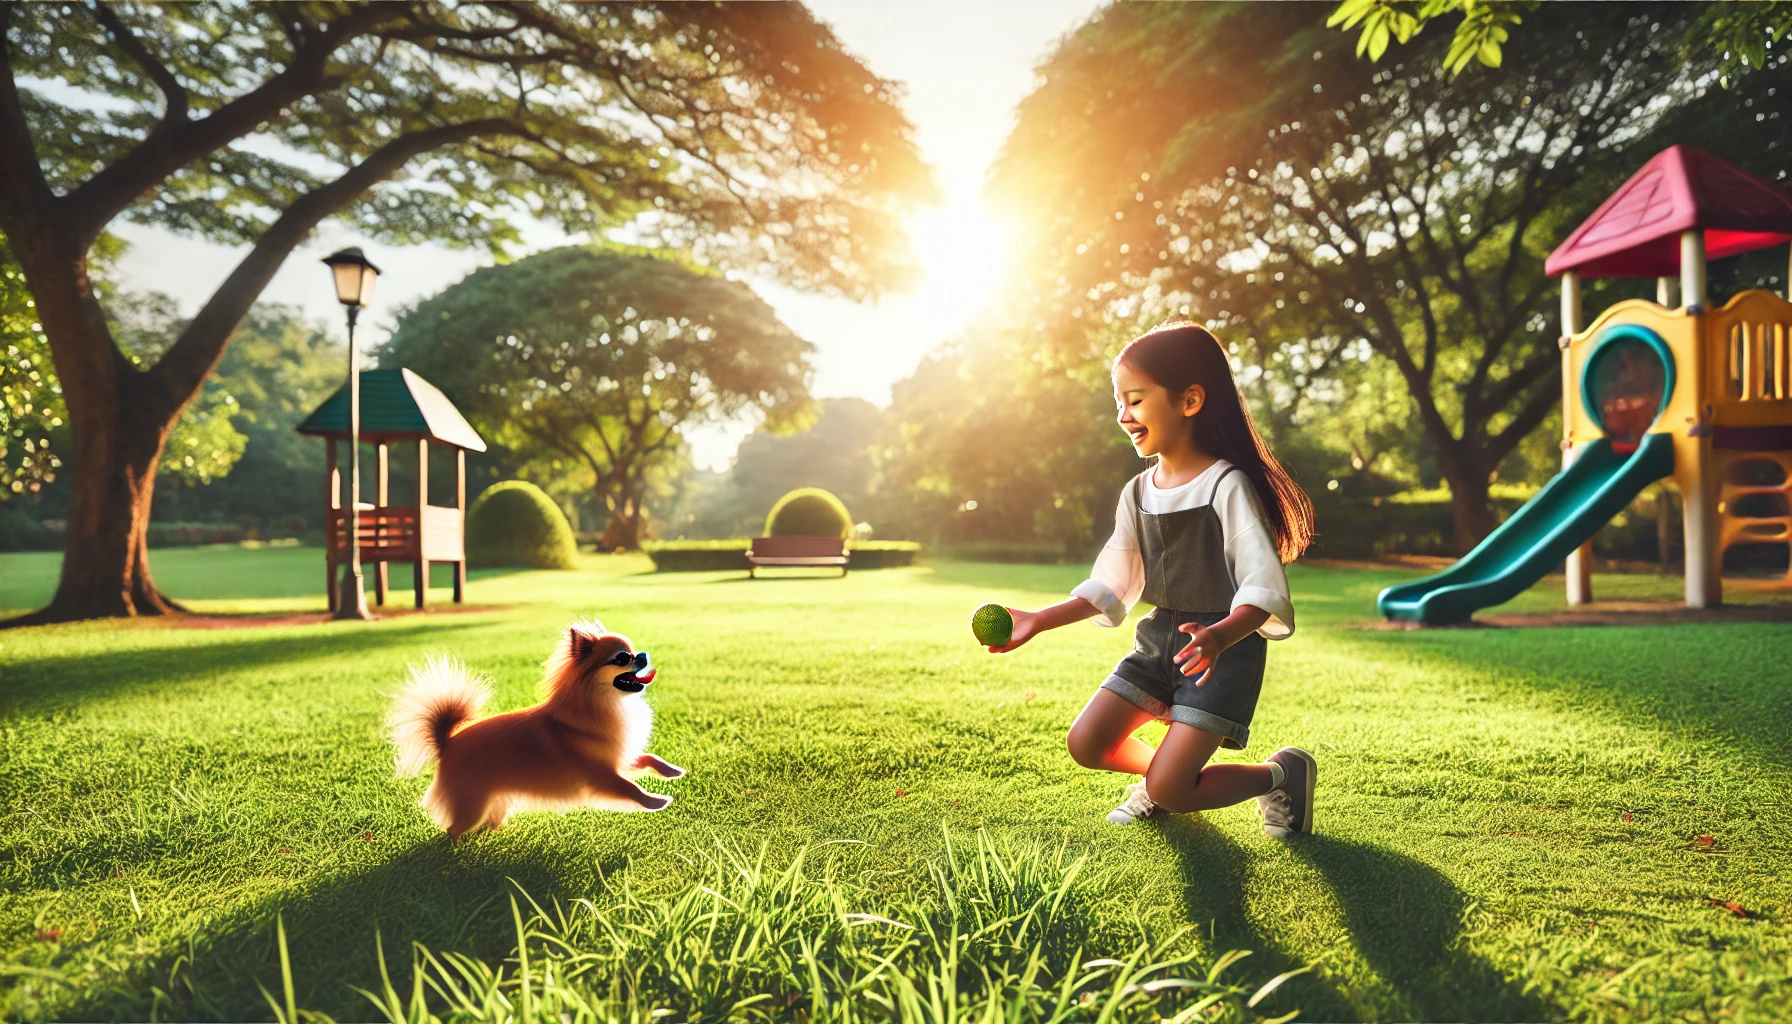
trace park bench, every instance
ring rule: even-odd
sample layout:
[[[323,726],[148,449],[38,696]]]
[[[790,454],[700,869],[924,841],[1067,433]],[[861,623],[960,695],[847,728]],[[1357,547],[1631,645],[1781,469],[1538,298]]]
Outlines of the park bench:
[[[759,567],[839,567],[843,576],[847,574],[850,556],[846,549],[844,539],[824,536],[792,537],[754,537],[746,557],[750,565],[749,576],[754,578]]]

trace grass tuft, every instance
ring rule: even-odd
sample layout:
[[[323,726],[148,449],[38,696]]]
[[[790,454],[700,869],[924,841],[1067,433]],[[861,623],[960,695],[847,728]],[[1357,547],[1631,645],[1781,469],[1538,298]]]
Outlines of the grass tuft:
[[[660,1021],[888,1021],[1056,1024],[1063,1022],[1254,1021],[1256,1004],[1295,971],[1254,989],[1229,976],[1247,954],[1236,950],[1204,965],[1182,929],[1161,939],[1141,938],[1105,957],[1088,951],[1112,940],[1079,892],[1089,859],[1041,844],[1007,844],[979,831],[968,851],[947,840],[945,856],[927,866],[927,885],[885,893],[858,877],[851,844],[807,845],[779,865],[764,846],[751,853],[723,844],[698,858],[695,881],[668,895],[646,897],[625,884],[607,885],[602,896],[543,907],[520,891],[509,902],[517,940],[516,951],[495,965],[470,955],[413,947],[411,992],[402,997],[393,985],[381,949],[383,990],[362,993],[390,1024],[432,1021],[596,1021],[650,1024]]]

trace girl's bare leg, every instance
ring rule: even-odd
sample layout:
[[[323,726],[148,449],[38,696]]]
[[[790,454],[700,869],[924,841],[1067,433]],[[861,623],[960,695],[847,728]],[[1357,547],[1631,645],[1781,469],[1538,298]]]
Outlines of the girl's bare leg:
[[[1098,689],[1073,724],[1066,740],[1072,758],[1085,767],[1145,776],[1153,762],[1153,748],[1134,737],[1133,732],[1154,718],[1141,708],[1108,689]]]
[[[1146,791],[1152,801],[1167,811],[1182,813],[1225,807],[1265,794],[1271,789],[1272,773],[1266,764],[1231,764],[1211,765],[1207,763],[1223,739],[1219,734],[1177,722],[1172,722],[1163,741],[1149,759],[1146,771]]]

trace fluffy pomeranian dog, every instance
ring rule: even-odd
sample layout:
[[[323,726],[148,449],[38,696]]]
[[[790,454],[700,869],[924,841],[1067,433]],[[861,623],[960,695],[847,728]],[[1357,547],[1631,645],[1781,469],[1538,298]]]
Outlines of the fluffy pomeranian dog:
[[[672,803],[672,797],[646,792],[625,774],[650,770],[667,779],[682,776],[686,771],[644,751],[651,729],[651,710],[640,695],[656,674],[645,651],[636,653],[627,637],[605,631],[597,621],[573,623],[546,664],[545,698],[533,707],[473,720],[491,694],[488,684],[455,660],[433,657],[412,670],[412,682],[396,699],[389,721],[399,775],[416,775],[432,761],[439,763],[435,779],[420,803],[455,838],[480,827],[499,828],[511,812],[525,810],[567,810],[587,806],[632,811],[656,811]]]

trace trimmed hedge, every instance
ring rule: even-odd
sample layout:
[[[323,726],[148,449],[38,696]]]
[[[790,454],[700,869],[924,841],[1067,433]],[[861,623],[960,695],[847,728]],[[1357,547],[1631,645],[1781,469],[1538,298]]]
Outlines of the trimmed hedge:
[[[643,543],[643,550],[653,559],[657,572],[746,570],[750,567],[744,555],[752,541],[743,538],[720,540],[659,541]],[[847,543],[851,556],[849,568],[855,570],[911,566],[921,550],[920,543],[905,541],[864,541]]]
[[[942,557],[958,561],[986,562],[1014,564],[1074,564],[1086,561],[1069,553],[1064,542],[1038,541],[983,541],[961,543],[943,546],[940,553]]]
[[[239,543],[247,538],[247,530],[239,524],[223,524],[178,522],[158,523],[152,521],[147,530],[147,540],[150,548],[184,547]]]
[[[0,551],[24,551],[53,550],[61,547],[60,538],[53,534],[23,508],[0,504]]]
[[[849,538],[853,527],[853,520],[845,505],[833,494],[823,489],[810,487],[793,490],[781,497],[768,514],[763,535],[770,537],[797,536],[819,536]]]
[[[1371,559],[1390,554],[1411,554],[1455,557],[1453,508],[1446,491],[1400,493],[1378,499],[1367,497],[1342,497],[1323,492],[1311,494],[1315,508],[1317,535],[1306,556],[1321,558]],[[1598,530],[1593,541],[1598,557],[1653,560],[1658,558],[1653,500],[1646,497],[1626,507]],[[1496,485],[1490,501],[1497,522],[1503,522],[1529,500],[1531,492]],[[1680,532],[1677,515],[1672,533],[1677,549]]]
[[[480,494],[468,512],[466,526],[466,547],[469,567],[506,567],[551,569],[574,569],[577,543],[562,511],[535,485],[518,479],[497,483]]]

